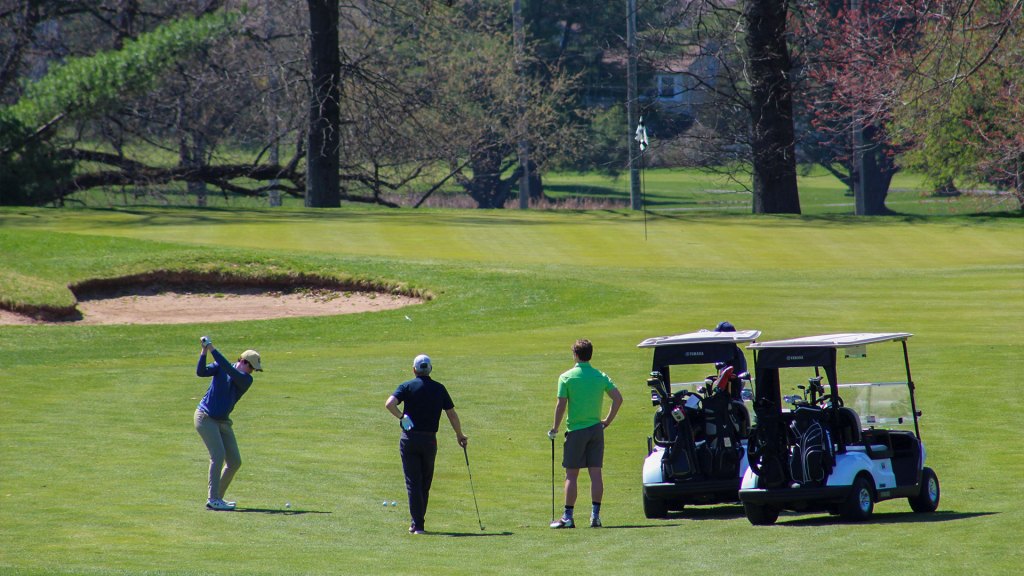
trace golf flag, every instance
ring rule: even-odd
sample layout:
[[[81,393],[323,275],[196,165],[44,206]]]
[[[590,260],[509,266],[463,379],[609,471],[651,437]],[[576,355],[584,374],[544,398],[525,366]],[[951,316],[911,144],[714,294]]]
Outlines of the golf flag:
[[[641,152],[645,151],[648,146],[648,139],[644,122],[641,115],[635,134],[635,140],[639,142]]]

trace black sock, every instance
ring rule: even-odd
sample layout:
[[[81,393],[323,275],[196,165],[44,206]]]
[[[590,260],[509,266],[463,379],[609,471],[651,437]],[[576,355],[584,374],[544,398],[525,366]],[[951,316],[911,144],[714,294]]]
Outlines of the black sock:
[[[601,504],[600,502],[592,502],[592,516],[597,517],[599,517]]]
[[[570,506],[566,505],[565,508],[564,517],[569,519],[573,518],[573,516],[574,506]]]

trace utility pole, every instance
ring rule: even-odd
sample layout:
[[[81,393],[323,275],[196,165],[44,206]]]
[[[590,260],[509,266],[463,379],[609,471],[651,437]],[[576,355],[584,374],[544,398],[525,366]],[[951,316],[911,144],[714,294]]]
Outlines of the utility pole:
[[[278,166],[280,161],[279,126],[278,117],[279,111],[278,92],[279,88],[278,69],[268,60],[269,79],[270,121],[270,133],[273,140],[269,152],[269,162],[273,165]],[[279,187],[279,179],[275,178],[269,182],[268,199],[270,207],[282,207],[281,191]],[[267,18],[265,22],[264,33],[266,38],[273,37],[275,30],[273,19]]]
[[[525,65],[525,35],[523,22],[521,0],[513,0],[513,13],[514,41],[516,73],[520,84],[517,99],[518,127],[518,159],[521,169],[519,188],[519,209],[524,210],[529,208],[530,188],[530,153],[527,135],[529,129],[526,114],[527,104],[525,90],[523,84],[526,72]]]
[[[867,201],[866,176],[864,162],[865,145],[864,140],[863,112],[859,107],[854,110],[852,120],[852,134],[851,183],[854,192],[855,208],[855,215],[868,215]],[[851,53],[857,58],[856,47],[859,43],[860,28],[862,24],[862,9],[861,0],[850,0],[851,26]]]
[[[641,193],[640,176],[638,163],[639,157],[639,143],[635,141],[633,132],[637,124],[639,106],[637,88],[637,58],[636,35],[636,0],[627,0],[627,119],[628,125],[626,133],[629,144],[630,194],[631,210],[641,210]]]

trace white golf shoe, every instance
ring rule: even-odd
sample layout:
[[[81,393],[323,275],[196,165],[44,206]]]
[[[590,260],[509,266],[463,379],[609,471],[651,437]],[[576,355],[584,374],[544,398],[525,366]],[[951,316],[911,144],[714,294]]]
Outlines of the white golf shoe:
[[[206,504],[206,508],[210,510],[221,511],[230,511],[235,509],[235,503],[230,501],[230,503],[218,498],[219,499],[212,499],[208,500]]]
[[[573,518],[564,516],[557,521],[550,523],[550,528],[555,529],[570,529],[575,528],[575,526]]]

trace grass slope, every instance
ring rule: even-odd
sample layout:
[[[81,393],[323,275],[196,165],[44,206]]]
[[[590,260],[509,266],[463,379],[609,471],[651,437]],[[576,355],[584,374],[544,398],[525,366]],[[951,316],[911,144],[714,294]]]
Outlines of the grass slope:
[[[356,316],[168,326],[0,326],[0,574],[383,574],[521,574],[557,571],[636,574],[675,570],[703,573],[787,574],[811,565],[823,573],[1015,574],[1024,560],[1015,536],[1024,530],[1024,465],[1018,445],[1024,314],[1024,238],[1020,219],[698,216],[650,218],[645,241],[642,217],[628,213],[413,212],[368,209],[253,211],[147,209],[94,211],[0,210],[0,299],[58,304],[72,298],[65,285],[82,279],[171,267],[290,271],[363,277],[427,289],[438,297],[418,307]],[[640,506],[640,471],[652,411],[643,382],[651,359],[634,345],[645,337],[708,327],[724,318],[774,339],[828,331],[905,330],[917,334],[909,343],[930,463],[939,474],[944,496],[938,514],[918,517],[903,500],[878,504],[873,522],[849,525],[821,515],[783,516],[775,527],[751,527],[736,506],[696,507],[667,521],[646,521]],[[550,424],[556,375],[570,366],[569,344],[584,335],[596,341],[595,365],[613,375],[627,401],[608,437],[604,530],[550,531],[550,445],[543,434]],[[410,358],[421,351],[433,355],[437,378],[449,386],[470,439],[470,459],[485,532],[478,531],[464,460],[450,432],[442,433],[426,538],[409,538],[395,423],[383,410],[384,399],[409,373]],[[206,333],[229,355],[252,345],[262,351],[266,367],[233,416],[245,463],[229,494],[254,513],[210,513],[203,510],[206,458],[190,418],[208,382],[193,375],[198,335]]]

